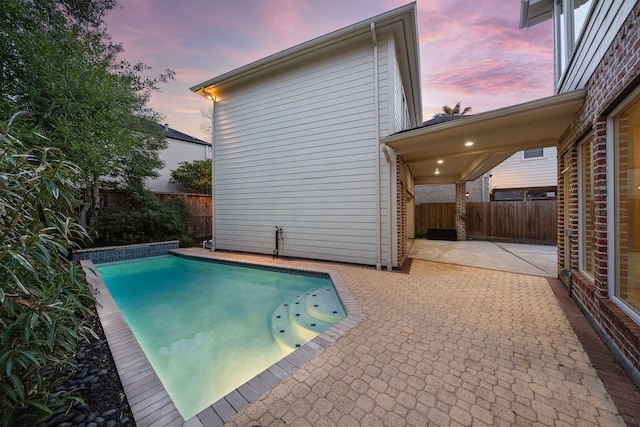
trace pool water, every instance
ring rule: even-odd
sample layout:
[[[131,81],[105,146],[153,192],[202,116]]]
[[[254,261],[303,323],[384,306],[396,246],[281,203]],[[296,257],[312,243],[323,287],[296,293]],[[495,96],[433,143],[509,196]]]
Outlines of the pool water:
[[[293,350],[346,315],[329,278],[265,270],[211,262],[199,261],[169,255],[138,260],[100,264],[96,267],[102,279],[161,381],[184,419],[189,419],[284,357]],[[297,308],[307,305],[313,314],[314,299],[326,295],[332,298],[332,317],[315,316]],[[314,326],[306,328],[289,324],[288,313],[292,319],[309,318],[308,324]]]

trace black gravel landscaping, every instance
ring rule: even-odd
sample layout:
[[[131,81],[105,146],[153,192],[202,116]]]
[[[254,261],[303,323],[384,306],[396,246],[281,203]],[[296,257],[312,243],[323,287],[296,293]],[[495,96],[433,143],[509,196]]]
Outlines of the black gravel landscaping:
[[[135,423],[122,386],[103,331],[96,314],[92,321],[92,327],[98,338],[92,337],[89,342],[83,339],[80,344],[76,354],[77,368],[75,375],[55,391],[63,393],[68,390],[77,389],[84,403],[77,402],[65,413],[54,415],[43,426],[48,427],[134,427]]]

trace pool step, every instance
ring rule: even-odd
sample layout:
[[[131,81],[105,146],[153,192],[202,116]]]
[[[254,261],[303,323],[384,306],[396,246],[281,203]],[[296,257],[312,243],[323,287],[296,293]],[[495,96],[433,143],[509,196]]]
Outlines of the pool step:
[[[271,322],[272,334],[276,342],[283,351],[288,354],[292,352],[307,341],[300,337],[292,326],[289,317],[289,313],[288,309],[289,303],[286,303],[277,307],[272,316]]]
[[[346,314],[338,297],[333,288],[329,287],[325,287],[314,290],[308,293],[305,302],[307,311],[314,317],[325,322],[335,323],[344,318]]]
[[[289,320],[293,328],[296,332],[305,342],[311,340],[331,326],[334,322],[326,322],[315,316],[309,312],[306,302],[305,302],[309,295],[308,293],[297,297],[292,300],[288,307]]]
[[[338,299],[332,300],[334,291],[330,288],[320,288],[297,296],[290,301],[280,305],[274,310],[271,321],[272,333],[276,342],[281,348],[287,354],[314,338],[345,316],[344,312]]]

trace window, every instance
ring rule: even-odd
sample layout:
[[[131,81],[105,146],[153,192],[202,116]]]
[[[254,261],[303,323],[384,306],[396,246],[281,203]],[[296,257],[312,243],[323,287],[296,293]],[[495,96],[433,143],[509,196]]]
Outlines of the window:
[[[621,303],[621,307],[628,312],[640,323],[640,95],[636,95],[633,102],[613,117],[613,138],[615,153],[614,181],[615,207],[615,277],[614,290],[615,300]]]
[[[538,148],[540,149],[535,149],[525,150],[523,153],[523,158],[526,159],[540,158],[543,157],[544,153],[544,149],[542,148]]]
[[[593,0],[555,0],[554,15],[555,48],[556,78],[558,82],[567,68],[571,57],[577,45],[589,17]]]
[[[582,142],[579,146],[578,156],[580,177],[579,184],[579,200],[580,206],[579,233],[580,254],[579,261],[579,266],[580,270],[587,274],[592,278],[595,277],[595,211],[593,177],[592,146],[592,139]]]
[[[401,110],[402,118],[402,130],[405,130],[410,128],[411,126],[408,109],[407,103],[403,92],[402,97],[402,112]]]
[[[536,188],[508,189],[494,189],[491,195],[492,201],[520,201],[543,200],[555,200],[557,196],[557,187],[540,187]]]
[[[568,47],[566,24],[567,20],[564,12],[564,8],[563,4],[565,0],[556,0],[554,11],[555,48],[556,66],[557,80],[558,80],[566,68],[569,56],[567,47]]]

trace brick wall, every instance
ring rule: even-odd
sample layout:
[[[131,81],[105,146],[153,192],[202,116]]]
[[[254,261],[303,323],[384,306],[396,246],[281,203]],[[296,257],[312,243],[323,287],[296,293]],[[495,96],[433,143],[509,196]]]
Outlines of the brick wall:
[[[396,156],[396,162],[397,166],[396,170],[397,190],[396,198],[397,202],[397,246],[398,266],[402,265],[407,255],[407,243],[408,239],[407,218],[407,184],[406,179],[407,173],[407,169],[405,164],[399,156]]]
[[[432,184],[428,185],[415,185],[415,204],[434,203],[455,203],[455,184]],[[485,187],[485,198],[483,201],[482,192],[482,177],[472,181],[466,182],[466,190],[470,195],[467,201],[474,202],[489,201],[490,197],[490,192],[488,178]]]
[[[613,350],[627,365],[636,380],[640,379],[640,327],[608,297],[608,251],[614,248],[608,248],[607,222],[607,155],[606,151],[607,117],[640,83],[640,2],[638,2],[586,85],[587,92],[584,105],[578,113],[576,121],[560,141],[558,152],[559,171],[568,167],[570,172],[568,189],[564,182],[564,176],[559,173],[558,180],[558,237],[559,269],[563,268],[563,260],[568,249],[564,243],[564,229],[569,228],[574,232],[570,245],[571,249],[572,281],[574,296],[597,329],[606,334],[605,341],[615,346]],[[578,201],[578,175],[577,145],[585,134],[593,138],[592,156],[595,211],[595,272],[593,280],[578,271],[579,252],[578,229],[579,206]],[[568,217],[565,217],[565,196],[568,192]],[[567,278],[561,275],[565,284],[569,284]]]

